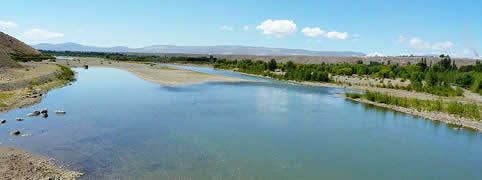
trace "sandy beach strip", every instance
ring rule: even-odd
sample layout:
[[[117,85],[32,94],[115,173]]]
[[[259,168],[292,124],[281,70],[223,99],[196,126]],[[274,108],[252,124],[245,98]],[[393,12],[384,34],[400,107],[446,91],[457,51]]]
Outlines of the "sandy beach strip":
[[[195,84],[207,82],[236,82],[251,81],[244,79],[236,78],[218,75],[210,74],[187,70],[170,66],[162,65],[146,62],[122,62],[98,58],[78,57],[74,57],[74,60],[56,60],[56,62],[45,62],[43,63],[58,64],[70,67],[82,67],[87,64],[90,67],[102,67],[115,68],[127,71],[145,80],[158,83],[163,85],[172,86],[176,86],[188,84]]]

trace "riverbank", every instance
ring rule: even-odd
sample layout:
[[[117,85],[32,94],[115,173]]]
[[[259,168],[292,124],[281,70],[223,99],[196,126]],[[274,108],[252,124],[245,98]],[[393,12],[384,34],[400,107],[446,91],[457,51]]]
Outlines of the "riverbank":
[[[21,63],[24,68],[17,68],[3,69],[0,73],[0,113],[2,113],[15,109],[28,107],[41,102],[43,95],[53,89],[65,86],[69,82],[57,78],[57,75],[63,71],[59,66],[50,64],[42,64],[31,62],[27,63]]]
[[[462,117],[458,117],[444,112],[431,112],[423,110],[419,111],[415,109],[402,107],[393,105],[386,104],[370,101],[366,99],[358,98],[351,98],[344,95],[340,95],[340,96],[350,100],[363,103],[385,108],[404,113],[428,119],[435,121],[440,121],[452,125],[454,125],[457,130],[463,127],[473,129],[478,131],[482,131],[482,123],[479,121],[475,121],[472,119]]]
[[[146,62],[122,62],[102,59],[100,58],[76,57],[72,60],[56,60],[56,62],[49,62],[45,61],[41,63],[52,64],[58,64],[63,65],[69,67],[84,67],[84,65],[91,67],[102,67],[115,68],[127,71],[145,80],[158,83],[163,85],[172,86],[176,86],[190,84],[195,84],[207,82],[237,82],[248,81],[248,80],[237,78],[223,76],[191,71],[173,67],[162,65]]]
[[[0,179],[65,179],[67,180],[74,179],[81,176],[83,174],[78,172],[57,168],[52,160],[41,156],[35,155],[19,149],[11,147],[4,146],[0,146]]]

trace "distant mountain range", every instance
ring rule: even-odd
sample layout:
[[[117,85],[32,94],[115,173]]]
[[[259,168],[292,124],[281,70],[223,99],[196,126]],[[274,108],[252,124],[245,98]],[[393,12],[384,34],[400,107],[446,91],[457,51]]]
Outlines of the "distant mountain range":
[[[163,45],[157,45],[138,48],[132,48],[120,46],[112,47],[105,47],[87,46],[74,43],[52,44],[43,43],[41,44],[33,45],[34,48],[40,50],[67,51],[99,52],[121,52],[144,53],[172,53],[195,54],[208,54],[231,55],[246,55],[269,56],[294,56],[298,55],[311,56],[365,56],[366,54],[358,52],[344,51],[315,51],[296,49],[275,48],[240,46],[185,46]]]

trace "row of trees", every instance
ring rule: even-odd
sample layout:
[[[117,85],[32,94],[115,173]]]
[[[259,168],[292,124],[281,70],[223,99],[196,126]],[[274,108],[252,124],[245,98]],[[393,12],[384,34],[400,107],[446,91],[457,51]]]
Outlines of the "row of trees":
[[[481,84],[482,78],[482,64],[478,61],[473,65],[463,66],[458,68],[455,63],[449,56],[444,56],[439,62],[429,65],[424,58],[417,64],[403,66],[395,64],[383,64],[375,62],[368,64],[359,63],[353,64],[297,64],[290,61],[284,64],[277,63],[274,59],[269,62],[246,60],[232,60],[220,59],[215,62],[214,67],[222,69],[236,69],[241,72],[262,75],[284,80],[309,81],[326,82],[330,81],[329,75],[336,75],[353,76],[351,75],[366,76],[376,78],[392,78],[390,79],[400,78],[406,80],[410,80],[410,85],[406,87],[397,87],[409,90],[420,91],[442,96],[459,96],[463,94],[462,88],[469,89],[477,93],[482,94]],[[273,72],[276,70],[280,72]]]
[[[41,53],[43,54],[35,55],[29,55],[19,54],[11,55],[11,58],[16,61],[21,62],[27,62],[32,61],[39,62],[45,60],[51,59],[55,59],[55,57],[51,56],[52,55]]]

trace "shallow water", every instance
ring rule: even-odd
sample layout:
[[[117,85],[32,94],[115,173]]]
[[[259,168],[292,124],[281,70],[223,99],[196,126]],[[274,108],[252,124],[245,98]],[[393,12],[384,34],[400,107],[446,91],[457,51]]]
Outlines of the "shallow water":
[[[455,130],[447,125],[346,100],[333,93],[343,91],[339,89],[296,85],[206,68],[177,66],[203,72],[250,79],[260,81],[227,83],[217,82],[170,87],[148,82],[122,70],[106,68],[75,69],[78,73],[77,80],[73,85],[51,91],[41,103],[31,107],[0,114],[0,119],[7,119],[7,123],[0,126],[0,142],[4,145],[15,146],[71,164],[73,168],[86,173],[83,179],[296,179],[482,179],[482,138],[480,133],[468,130]],[[25,117],[30,112],[49,107],[50,116],[46,119],[39,117]],[[10,131],[18,130],[34,135],[30,137],[10,136]],[[54,115],[54,110],[65,110],[67,115]],[[15,122],[16,117],[27,118],[22,122]]]
[[[71,60],[74,58],[70,57],[60,56],[55,56],[56,59],[67,60]]]

